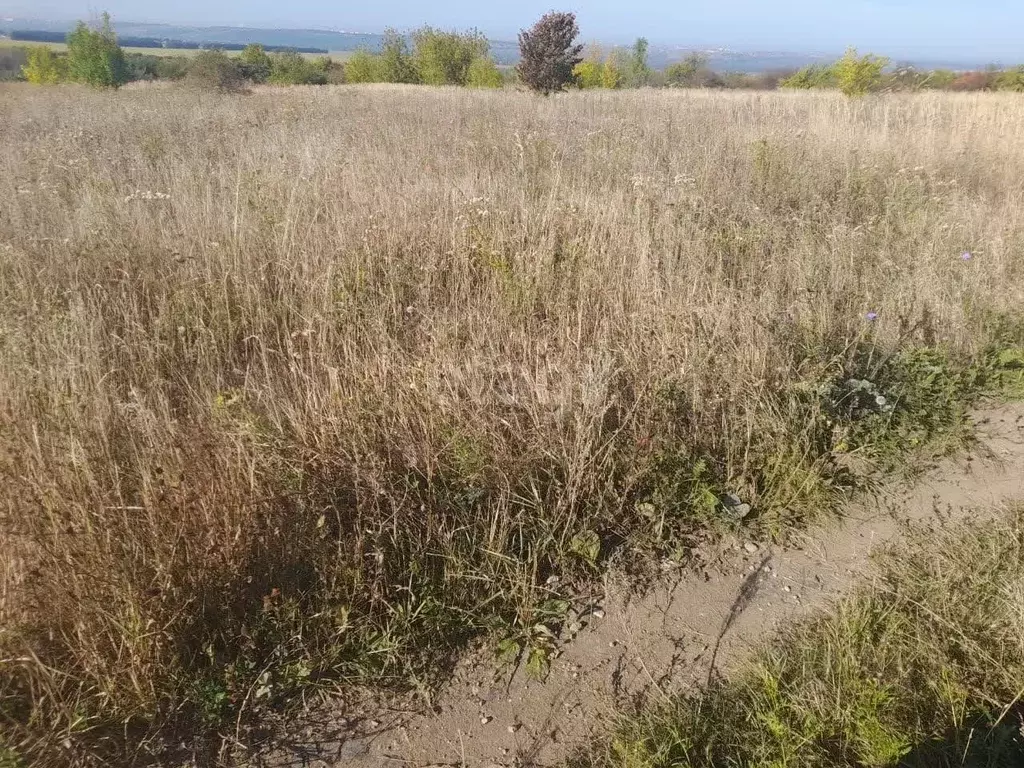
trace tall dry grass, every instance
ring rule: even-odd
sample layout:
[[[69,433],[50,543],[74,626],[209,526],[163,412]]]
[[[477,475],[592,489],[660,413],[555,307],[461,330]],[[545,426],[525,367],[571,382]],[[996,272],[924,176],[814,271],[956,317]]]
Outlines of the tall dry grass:
[[[250,96],[210,96],[157,88],[108,93],[11,86],[0,89],[0,704],[7,747],[40,762],[108,762],[160,751],[162,725],[237,735],[248,717],[329,680],[431,686],[445,656],[482,627],[529,634],[550,574],[585,574],[609,547],[684,557],[689,529],[716,516],[713,493],[731,490],[754,505],[757,524],[780,530],[821,508],[848,484],[847,454],[883,460],[835,395],[850,376],[872,379],[881,391],[904,375],[891,362],[912,346],[943,350],[917,366],[952,383],[938,394],[952,398],[967,388],[943,361],[975,359],[1004,336],[1024,297],[1024,103],[1014,96],[936,95],[845,101],[833,94],[656,92],[572,94],[544,100],[524,94],[386,87],[259,90]],[[903,447],[935,432],[888,415],[882,426],[898,421]]]

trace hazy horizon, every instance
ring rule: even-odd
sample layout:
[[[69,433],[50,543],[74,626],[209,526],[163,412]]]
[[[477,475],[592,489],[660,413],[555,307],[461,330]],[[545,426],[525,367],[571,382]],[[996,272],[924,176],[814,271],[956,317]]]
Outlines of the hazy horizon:
[[[841,7],[826,7],[811,0],[791,0],[768,6],[755,0],[697,0],[681,5],[665,0],[635,0],[630,4],[602,2],[569,2],[560,6],[577,13],[583,39],[620,43],[642,36],[659,45],[721,46],[740,50],[835,51],[851,45],[894,55],[956,58],[1024,60],[1024,38],[1017,33],[1024,21],[1024,5],[1001,0],[979,0],[970,9],[952,0],[852,0]],[[159,23],[182,25],[285,28],[321,28],[359,32],[379,32],[388,26],[407,29],[426,24],[448,28],[476,27],[495,39],[513,39],[520,28],[527,26],[552,7],[551,0],[525,0],[516,6],[480,6],[464,0],[454,0],[427,8],[411,0],[382,0],[370,6],[341,9],[322,0],[298,0],[286,6],[269,0],[185,0],[155,8],[130,0],[108,0],[99,6],[80,0],[37,0],[11,4],[3,14],[55,20],[97,17],[104,8],[122,22]]]

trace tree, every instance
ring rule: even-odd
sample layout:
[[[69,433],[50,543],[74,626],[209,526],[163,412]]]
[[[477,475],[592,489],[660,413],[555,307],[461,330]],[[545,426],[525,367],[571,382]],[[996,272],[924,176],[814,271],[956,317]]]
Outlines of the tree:
[[[239,65],[221,50],[217,49],[201,50],[191,59],[185,79],[185,83],[190,87],[199,90],[233,92],[241,90],[243,83],[243,76]]]
[[[380,57],[365,49],[357,49],[345,63],[345,82],[350,83],[370,83],[381,82],[383,78],[381,70]]]
[[[127,81],[128,73],[124,53],[119,45],[108,12],[102,15],[102,24],[99,29],[92,30],[81,21],[67,37],[68,76],[72,81],[84,83],[96,87],[118,87]]]
[[[464,33],[439,31],[427,26],[413,33],[414,46],[413,61],[421,82],[430,85],[467,85],[470,68],[474,61],[487,58],[489,54],[489,44],[485,36],[477,30],[471,30]]]
[[[485,88],[501,88],[504,83],[504,77],[491,57],[481,57],[473,60],[470,65],[468,72],[466,85],[470,87]]]
[[[601,87],[607,89],[615,89],[621,86],[623,79],[622,71],[617,62],[617,59],[614,54],[607,57],[601,69]]]
[[[835,65],[812,64],[783,79],[780,83],[780,87],[797,89],[832,88],[837,86]]]
[[[699,74],[707,68],[708,58],[702,54],[695,52],[689,55],[681,61],[673,63],[666,68],[665,73],[666,84],[679,87],[692,87],[697,84]]]
[[[380,76],[382,82],[397,83],[418,83],[417,71],[409,54],[406,39],[391,28],[385,30],[381,53],[379,57]]]
[[[999,90],[1006,90],[1020,93],[1024,91],[1024,66],[1020,66],[1003,72],[996,77],[996,88]]]
[[[641,37],[636,40],[632,49],[629,65],[630,82],[629,83],[631,87],[641,87],[648,84],[651,74],[651,70],[648,64],[648,60],[649,44],[646,38]]]
[[[523,82],[531,89],[546,94],[562,90],[573,82],[573,70],[581,60],[579,55],[583,46],[575,43],[579,30],[574,13],[552,12],[545,15],[529,30],[520,31],[519,42],[521,58],[517,70]]]
[[[883,79],[882,74],[889,61],[883,57],[879,57],[869,54],[859,57],[856,49],[851,47],[847,50],[845,55],[833,67],[837,84],[841,91],[846,95],[852,97],[862,96],[878,88]]]
[[[312,84],[321,85],[327,83],[327,73],[315,62],[310,61],[296,51],[285,51],[274,54],[271,58],[272,66],[269,78],[270,83],[280,85],[289,85]]]
[[[22,67],[21,71],[23,76],[29,83],[38,84],[56,84],[66,79],[67,69],[65,60],[57,56],[49,46],[33,46],[28,50],[26,63]]]
[[[577,85],[582,89],[593,89],[600,88],[602,83],[601,73],[602,69],[602,63],[598,60],[591,58],[587,58],[576,65],[573,70],[573,74]]]
[[[254,83],[259,84],[267,82],[272,72],[272,61],[262,45],[255,43],[246,46],[239,56],[240,71],[244,77]]]

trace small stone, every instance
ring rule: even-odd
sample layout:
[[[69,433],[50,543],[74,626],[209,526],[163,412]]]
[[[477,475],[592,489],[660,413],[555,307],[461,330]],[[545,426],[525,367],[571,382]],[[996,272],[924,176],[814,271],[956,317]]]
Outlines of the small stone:
[[[744,548],[748,553],[753,554],[759,552],[759,546],[752,542],[748,542],[744,544]]]
[[[342,744],[338,752],[339,758],[348,759],[359,757],[365,755],[368,751],[366,744],[358,740],[347,740]]]
[[[507,727],[507,731],[510,733],[516,733],[518,730],[520,726],[518,724],[514,724]]]
[[[605,611],[601,609],[596,609],[598,610],[594,610],[592,614],[594,618],[599,619],[603,619],[605,616]]]
[[[611,640],[608,644],[610,648],[614,648],[618,646],[619,645],[619,641],[615,640]]]
[[[486,725],[490,723],[493,719],[493,717],[487,716],[483,716],[479,719],[482,725]]]
[[[787,585],[783,588],[786,593],[791,592],[792,590],[791,586]]]

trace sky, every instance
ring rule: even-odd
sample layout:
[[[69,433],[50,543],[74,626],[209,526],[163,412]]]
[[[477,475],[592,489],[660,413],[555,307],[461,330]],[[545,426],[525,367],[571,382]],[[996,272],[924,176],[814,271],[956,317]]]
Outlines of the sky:
[[[44,18],[89,18],[106,9],[123,21],[167,22],[176,24],[311,27],[377,32],[388,26],[406,29],[426,24],[450,28],[477,27],[494,38],[514,38],[516,31],[552,8],[576,11],[584,39],[619,43],[644,35],[654,43],[791,51],[834,51],[852,45],[882,53],[913,55],[961,55],[1024,60],[1024,0],[764,0],[519,0],[515,2],[481,2],[477,0],[362,0],[109,0],[0,0],[0,17],[8,13]]]

